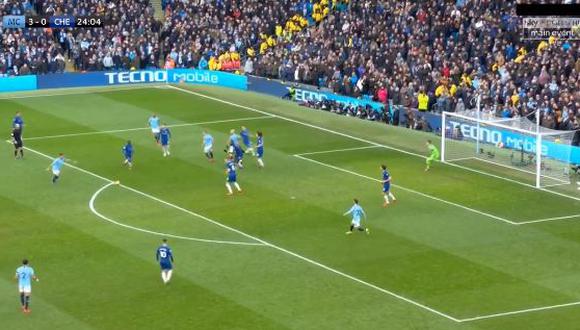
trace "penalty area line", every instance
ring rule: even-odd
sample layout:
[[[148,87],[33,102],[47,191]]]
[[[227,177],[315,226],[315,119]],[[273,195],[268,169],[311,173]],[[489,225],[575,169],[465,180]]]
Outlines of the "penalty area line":
[[[470,212],[478,214],[513,225],[518,225],[518,223],[498,216],[481,211],[456,203],[449,201],[433,196],[408,188],[395,184],[391,185],[405,191],[419,195],[423,197],[427,198],[447,204]],[[381,180],[374,178],[352,171],[329,164],[298,155],[293,155],[300,159],[342,172],[346,173],[363,178],[369,180],[377,182],[381,182]]]
[[[110,182],[105,185],[98,190],[94,193],[89,201],[89,208],[93,214],[105,221],[124,228],[136,231],[150,234],[160,236],[184,240],[201,242],[206,243],[233,245],[258,246],[267,246],[262,243],[258,242],[247,242],[231,241],[221,240],[205,239],[193,237],[183,236],[149,230],[121,223],[110,218],[104,215],[97,210],[95,206],[95,202],[99,195],[104,191],[110,187],[117,184],[114,182]]]
[[[197,213],[194,212],[135,189],[124,185],[119,186],[176,209],[192,215],[226,229],[230,230],[255,241],[301,260],[305,262],[323,269],[342,277],[395,298],[452,321],[459,323],[459,319],[399,294],[353,276],[291,251],[234,228],[228,226]],[[108,183],[114,183],[114,181],[74,165],[65,163],[65,165],[85,174],[98,178]],[[54,159],[51,156],[27,147],[24,148],[33,153],[48,159]]]

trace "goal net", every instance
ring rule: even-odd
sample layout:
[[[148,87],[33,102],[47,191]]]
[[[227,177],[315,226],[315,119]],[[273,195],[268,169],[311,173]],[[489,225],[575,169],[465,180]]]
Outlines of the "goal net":
[[[442,132],[442,161],[489,174],[534,185],[538,188],[570,184],[570,169],[578,165],[572,155],[576,156],[577,147],[571,145],[575,131],[558,131],[540,127],[526,118],[504,119],[465,112],[461,113],[443,113]]]

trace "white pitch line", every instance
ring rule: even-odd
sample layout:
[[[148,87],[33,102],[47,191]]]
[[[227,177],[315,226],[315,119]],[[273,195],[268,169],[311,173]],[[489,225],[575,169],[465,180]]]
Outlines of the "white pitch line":
[[[518,225],[518,223],[498,216],[481,211],[459,204],[449,201],[433,196],[411,189],[399,185],[393,184],[391,185],[402,190],[412,193],[434,200],[459,208],[500,221],[513,225]],[[294,156],[303,160],[307,161],[323,166],[339,171],[363,178],[374,181],[378,182],[382,182],[381,180],[374,178],[355,172],[322,162],[298,155],[294,155]]]
[[[377,148],[381,148],[382,147],[372,145],[374,146],[353,147],[353,148],[338,149],[321,151],[312,152],[296,154],[293,156],[304,156],[308,155],[321,154],[339,152],[353,151]]]
[[[89,202],[89,208],[95,215],[104,220],[115,225],[129,229],[154,235],[173,238],[177,239],[201,242],[205,243],[209,243],[231,245],[261,246],[267,246],[261,243],[231,241],[206,239],[191,237],[177,235],[153,231],[121,223],[110,218],[102,214],[96,210],[95,205],[95,201],[102,192],[116,183],[110,182],[105,185],[95,192],[91,198]]]
[[[169,85],[167,87],[186,93],[213,100],[217,102],[223,103],[266,115],[270,115],[276,118],[291,122],[316,129],[355,140],[377,146],[425,159],[427,158],[426,156],[411,152],[358,137],[329,129],[297,120],[268,112],[221,99],[175,86]],[[455,167],[500,179],[535,189],[538,189],[535,186],[484,172],[475,170],[455,164],[445,162],[445,164]],[[542,191],[575,200],[580,201],[580,198],[550,190],[539,188]]]
[[[137,128],[121,129],[114,130],[100,131],[86,132],[55,135],[42,136],[25,138],[24,141],[39,140],[59,138],[72,137],[85,136],[106,134],[128,132],[132,131],[149,130],[149,127],[141,127]],[[180,124],[166,125],[170,128],[179,127],[195,126],[222,123],[257,120],[266,119],[272,118],[272,116],[252,116],[254,117],[237,118],[211,121],[200,122],[184,123]]]
[[[521,225],[528,224],[537,223],[553,221],[570,219],[579,218],[580,218],[580,214],[576,214],[572,215],[563,216],[548,218],[534,220],[519,222],[517,223]]]
[[[574,302],[562,304],[548,306],[525,309],[507,312],[492,314],[479,316],[475,317],[461,319],[457,322],[469,322],[481,320],[494,318],[512,315],[522,314],[526,313],[533,312],[548,310],[565,307],[580,305],[580,301],[578,302]]]
[[[452,316],[439,311],[406,297],[368,282],[325,265],[306,257],[256,237],[234,228],[226,225],[202,215],[168,202],[146,193],[124,185],[119,186],[151,199],[209,222],[221,227],[237,233],[248,238],[306,262],[331,272],[335,274],[358,283],[403,301],[452,321],[459,322],[460,320]],[[73,165],[65,163],[65,165],[81,172],[100,179],[108,183],[112,183],[114,181],[97,174]],[[43,153],[27,147],[24,149],[48,159],[54,158]]]

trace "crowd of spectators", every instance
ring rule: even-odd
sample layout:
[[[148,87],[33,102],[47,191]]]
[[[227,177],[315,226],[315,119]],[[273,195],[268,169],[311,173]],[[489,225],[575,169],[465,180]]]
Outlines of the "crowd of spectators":
[[[476,96],[480,96],[482,110],[500,117],[526,116],[539,111],[544,126],[556,129],[577,129],[580,125],[580,43],[553,37],[539,41],[522,39],[521,21],[515,14],[515,2],[498,0],[426,0],[410,1],[388,0],[211,0],[162,0],[163,20],[156,20],[149,0],[2,0],[0,10],[4,15],[34,12],[45,15],[62,14],[103,16],[109,23],[104,29],[54,29],[3,30],[0,57],[0,74],[17,74],[62,72],[67,60],[79,71],[182,67],[229,71],[257,75],[327,88],[337,93],[354,97],[370,96],[379,102],[427,111],[461,111],[475,106]]]

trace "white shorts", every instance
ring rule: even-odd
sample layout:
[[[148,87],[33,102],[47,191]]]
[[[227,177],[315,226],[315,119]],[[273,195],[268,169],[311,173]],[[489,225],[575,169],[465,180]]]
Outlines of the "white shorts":
[[[160,128],[152,128],[151,130],[153,134],[159,134],[160,132]]]
[[[19,292],[22,293],[31,293],[31,287],[32,286],[28,285],[23,286],[19,285]]]
[[[352,225],[356,228],[360,227],[360,224],[361,220],[359,219],[352,219],[351,224]]]
[[[60,175],[60,170],[57,170],[53,169],[52,171],[53,175],[58,176]]]
[[[204,146],[204,153],[210,153],[208,152],[212,151],[213,146],[211,145],[207,145],[209,146]]]

